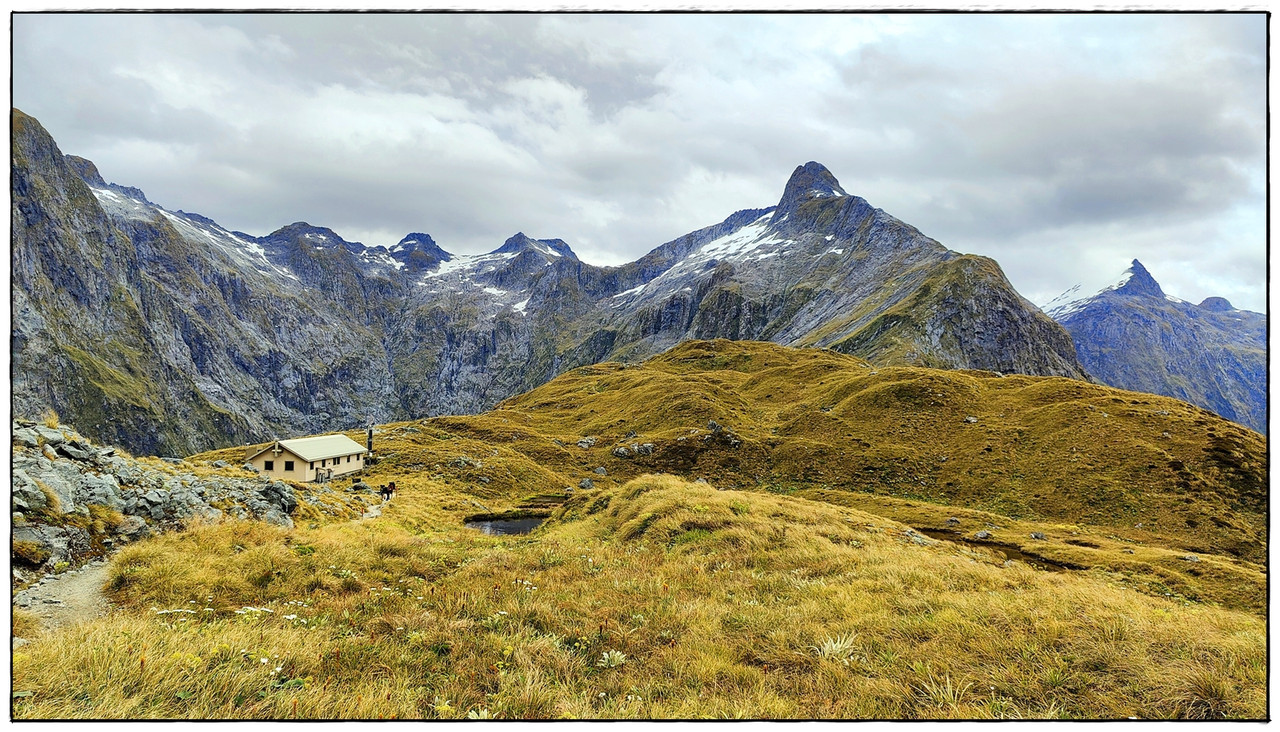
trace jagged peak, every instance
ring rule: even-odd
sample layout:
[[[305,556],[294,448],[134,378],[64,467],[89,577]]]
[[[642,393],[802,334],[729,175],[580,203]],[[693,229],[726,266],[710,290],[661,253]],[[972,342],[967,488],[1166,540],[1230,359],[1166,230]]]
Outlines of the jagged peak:
[[[1161,297],[1165,295],[1160,286],[1138,259],[1134,259],[1115,290],[1118,294],[1129,295],[1144,295]]]
[[[821,163],[810,161],[796,168],[790,176],[778,205],[775,217],[791,213],[800,203],[819,198],[828,198],[848,196],[833,174]]]
[[[1133,259],[1128,269],[1105,286],[1098,288],[1096,283],[1089,287],[1089,283],[1078,283],[1043,306],[1042,310],[1053,319],[1060,320],[1081,311],[1090,304],[1112,293],[1131,296],[1136,295],[1165,297],[1163,291],[1139,260]]]
[[[321,248],[333,246],[341,246],[353,252],[357,252],[366,248],[362,242],[348,242],[331,229],[312,225],[304,221],[299,221],[279,229],[263,238],[267,240],[294,242],[300,242]]]
[[[533,239],[522,232],[518,232],[506,240],[503,245],[492,253],[497,254],[516,254],[529,250],[539,251],[550,256],[564,257],[576,260],[576,255],[565,241],[558,239]]]
[[[399,242],[391,247],[389,251],[397,258],[406,257],[417,254],[429,256],[442,261],[448,261],[453,259],[454,255],[440,248],[429,234],[418,232],[412,232],[403,237]]]

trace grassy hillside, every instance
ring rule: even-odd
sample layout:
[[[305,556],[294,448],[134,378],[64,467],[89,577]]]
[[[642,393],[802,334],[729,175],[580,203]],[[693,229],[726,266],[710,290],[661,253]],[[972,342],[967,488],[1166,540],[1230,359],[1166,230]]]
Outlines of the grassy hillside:
[[[480,416],[438,418],[380,427],[368,483],[396,481],[401,491],[377,519],[354,522],[319,517],[292,530],[252,523],[196,527],[129,546],[114,559],[109,594],[120,611],[88,625],[40,637],[14,656],[15,717],[318,718],[600,717],[611,718],[1263,718],[1266,714],[1265,535],[1265,445],[1260,436],[1178,402],[1065,380],[917,369],[880,369],[836,353],[717,341],[683,345],[641,366],[604,364],[580,369]],[[550,515],[530,536],[490,537],[462,526],[468,516],[519,511]],[[244,460],[241,447],[192,458]]]
[[[15,707],[19,717],[415,718],[500,717],[874,717],[878,718],[1259,717],[1265,713],[1265,624],[1252,614],[1154,599],[1085,575],[1045,573],[914,535],[905,526],[868,513],[788,497],[720,491],[672,477],[645,476],[618,487],[579,494],[529,537],[487,537],[438,519],[448,489],[417,484],[378,521],[290,531],[258,524],[205,527],[131,547],[118,558],[111,587],[126,611],[16,652],[14,690],[35,692]]]

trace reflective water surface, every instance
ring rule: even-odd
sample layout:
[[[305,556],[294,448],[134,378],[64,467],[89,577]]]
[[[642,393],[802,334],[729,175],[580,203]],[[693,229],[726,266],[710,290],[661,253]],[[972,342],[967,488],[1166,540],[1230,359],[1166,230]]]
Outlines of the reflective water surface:
[[[525,534],[530,532],[539,525],[545,521],[545,517],[534,517],[530,518],[482,520],[478,521],[469,521],[464,524],[467,528],[476,529],[486,534],[497,535]]]

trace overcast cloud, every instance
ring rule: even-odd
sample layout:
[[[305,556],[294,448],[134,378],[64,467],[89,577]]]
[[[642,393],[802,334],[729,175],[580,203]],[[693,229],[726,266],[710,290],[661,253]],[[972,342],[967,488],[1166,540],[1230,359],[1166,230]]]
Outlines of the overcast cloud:
[[[21,14],[13,16],[13,103],[48,128],[63,151],[92,159],[107,180],[141,188],[159,205],[205,214],[228,228],[261,235],[298,220],[329,227],[348,239],[389,246],[411,231],[424,231],[455,254],[492,250],[518,230],[539,238],[562,237],[588,263],[616,265],[740,209],[773,205],[794,166],[817,159],[853,192],[953,249],[995,257],[1021,293],[1041,304],[1078,282],[1101,286],[1138,257],[1169,293],[1195,302],[1213,294],[1259,312],[1266,307],[1266,23],[1264,15],[633,15]]]

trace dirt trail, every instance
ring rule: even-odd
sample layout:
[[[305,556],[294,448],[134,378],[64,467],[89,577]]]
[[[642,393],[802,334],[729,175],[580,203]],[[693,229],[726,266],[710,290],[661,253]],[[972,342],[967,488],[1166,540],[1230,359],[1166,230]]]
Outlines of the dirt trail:
[[[13,607],[29,611],[39,617],[44,631],[49,632],[65,626],[74,625],[108,614],[112,607],[102,590],[109,578],[109,558],[104,558],[87,564],[78,569],[59,574],[46,575],[40,582],[13,595]],[[360,520],[380,517],[385,502],[367,506]],[[15,646],[24,644],[28,639],[14,638]]]
[[[381,503],[367,506],[360,520],[375,518],[381,515],[383,507],[387,501],[383,500]]]
[[[62,627],[81,623],[107,614],[112,608],[102,590],[109,578],[109,564],[105,559],[86,564],[79,569],[55,575],[48,575],[38,583],[15,594],[13,598],[14,606],[28,611],[39,617],[46,632]]]

